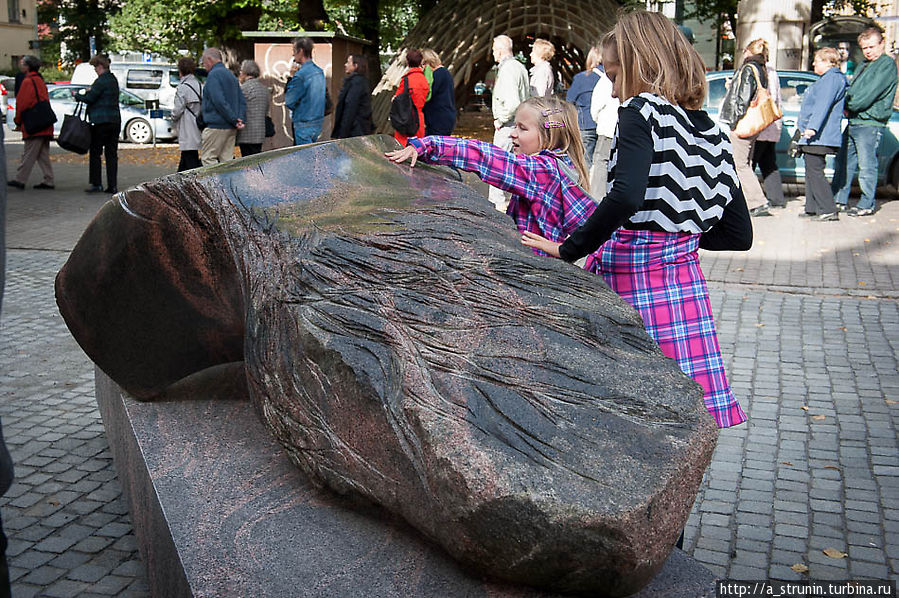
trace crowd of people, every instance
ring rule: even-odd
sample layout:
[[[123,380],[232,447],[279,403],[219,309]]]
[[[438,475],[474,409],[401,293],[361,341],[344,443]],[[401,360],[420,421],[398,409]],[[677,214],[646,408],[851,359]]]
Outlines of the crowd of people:
[[[882,30],[872,26],[865,29],[858,35],[858,43],[865,60],[861,65],[852,65],[852,82],[846,81],[847,55],[845,48],[820,48],[814,55],[813,70],[820,76],[803,95],[795,139],[796,152],[802,155],[805,168],[805,210],[800,216],[822,222],[837,221],[841,212],[854,217],[872,216],[876,210],[875,191],[878,178],[878,151],[883,132],[890,118],[898,80],[896,63],[885,51],[885,41]],[[756,39],[744,48],[742,64],[737,70],[725,96],[719,119],[728,125],[736,163],[751,215],[755,217],[771,216],[772,209],[785,206],[780,175],[774,160],[774,144],[780,138],[782,123],[777,120],[757,135],[747,138],[736,135],[737,124],[747,112],[761,85],[780,103],[780,83],[775,71],[769,63],[769,48],[764,40]],[[862,197],[855,207],[850,208],[848,202],[850,189],[857,172]],[[828,155],[836,155],[833,181],[827,182],[825,175],[825,160]],[[755,174],[754,165],[760,166],[764,181],[764,191]]]

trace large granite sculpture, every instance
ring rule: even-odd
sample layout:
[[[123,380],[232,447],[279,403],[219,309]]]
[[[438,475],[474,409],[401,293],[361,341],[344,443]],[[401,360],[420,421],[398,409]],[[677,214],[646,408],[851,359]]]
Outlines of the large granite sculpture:
[[[395,142],[381,135],[294,148],[150,182],[119,195],[100,210],[57,278],[57,299],[64,318],[84,351],[113,379],[136,397],[151,398],[182,377],[213,365],[243,360],[251,396],[258,413],[292,458],[316,483],[381,505],[398,514],[464,564],[488,576],[560,591],[599,596],[625,596],[641,588],[664,562],[686,520],[715,443],[717,429],[702,404],[701,391],[648,338],[638,315],[597,277],[523,248],[511,223],[449,169],[391,165],[382,155]]]

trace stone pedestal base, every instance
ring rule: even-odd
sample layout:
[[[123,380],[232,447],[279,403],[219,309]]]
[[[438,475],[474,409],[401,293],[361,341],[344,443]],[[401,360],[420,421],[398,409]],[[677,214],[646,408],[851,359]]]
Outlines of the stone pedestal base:
[[[549,596],[536,590],[487,582],[472,576],[409,527],[378,508],[354,506],[329,491],[314,488],[289,459],[260,422],[246,396],[241,363],[197,375],[155,402],[142,403],[128,396],[100,370],[96,371],[97,398],[121,483],[130,506],[133,523],[154,596],[173,598],[193,596],[314,597],[498,597],[533,598]],[[701,598],[714,595],[714,575],[680,551],[675,549],[660,573],[637,597]]]

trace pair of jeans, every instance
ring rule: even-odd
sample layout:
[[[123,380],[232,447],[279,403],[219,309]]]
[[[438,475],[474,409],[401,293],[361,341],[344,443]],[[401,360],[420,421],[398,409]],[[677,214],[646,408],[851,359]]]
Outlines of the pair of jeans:
[[[303,145],[317,142],[322,129],[321,125],[308,126],[304,126],[294,123],[294,141],[295,145]]]
[[[875,209],[875,194],[878,176],[878,166],[877,155],[884,127],[849,124],[844,132],[841,148],[836,158],[835,171],[832,187],[836,203],[847,206],[852,182],[858,169],[858,179],[861,190],[861,197],[857,205],[857,209]]]
[[[580,133],[584,148],[584,155],[588,173],[592,165],[594,152],[598,136],[595,128],[593,129],[580,129]]]
[[[111,123],[92,123],[91,128],[91,143],[89,153],[89,185],[102,187],[101,154],[105,155],[107,179],[107,188],[112,189],[117,188],[117,180],[118,160],[117,155],[118,141],[121,129],[121,122]]]

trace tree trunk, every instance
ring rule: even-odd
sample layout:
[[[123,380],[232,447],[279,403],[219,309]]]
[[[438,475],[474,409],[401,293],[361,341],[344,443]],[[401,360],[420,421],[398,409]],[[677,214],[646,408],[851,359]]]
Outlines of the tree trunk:
[[[323,0],[299,0],[298,5],[297,17],[300,24],[305,30],[312,31],[320,31],[324,29],[324,25],[330,21],[323,5]]]
[[[363,47],[363,53],[368,60],[369,72],[369,79],[373,86],[379,82],[382,76],[380,60],[380,37],[379,28],[380,20],[379,16],[380,0],[359,0],[359,10],[358,25],[364,39],[371,41],[372,45]]]
[[[242,38],[238,32],[257,30],[262,12],[261,6],[252,5],[230,11],[220,22],[219,29],[216,36],[223,55],[223,64],[236,73],[242,60],[254,58],[254,41]]]

